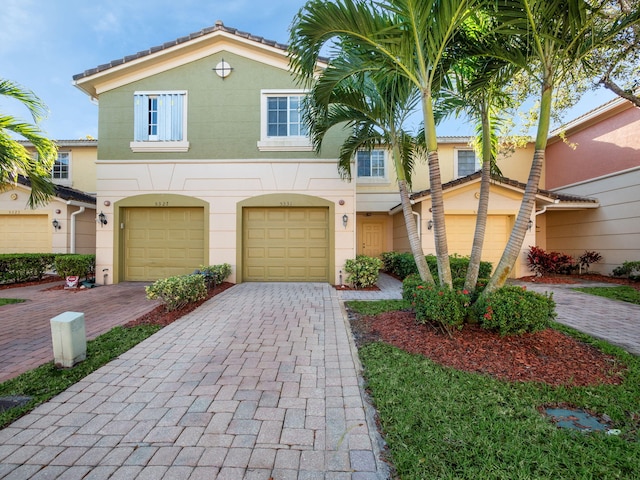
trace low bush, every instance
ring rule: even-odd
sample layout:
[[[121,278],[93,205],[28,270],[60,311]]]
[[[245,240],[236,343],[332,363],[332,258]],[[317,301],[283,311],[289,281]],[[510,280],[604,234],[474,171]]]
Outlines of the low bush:
[[[613,270],[612,275],[616,277],[625,277],[634,280],[640,280],[640,261],[625,261],[621,267],[617,267]]]
[[[163,302],[167,311],[177,310],[192,302],[196,302],[205,298],[207,294],[207,288],[205,284],[205,278],[201,275],[181,275],[158,280],[145,288],[147,299],[152,300],[158,299]]]
[[[581,274],[583,266],[587,273],[591,264],[597,263],[602,260],[602,256],[598,252],[594,251],[585,251],[578,259],[578,265],[579,263]]]
[[[432,323],[440,327],[444,330],[450,333],[453,328],[461,328],[464,323],[467,316],[467,308],[471,303],[469,292],[451,289],[445,286],[439,286],[420,284],[414,288],[411,301],[416,315],[416,320],[420,323]]]
[[[484,328],[498,332],[503,336],[537,332],[545,329],[556,316],[555,309],[555,303],[552,298],[552,294],[544,295],[528,291],[520,286],[505,286],[486,296],[478,299],[474,306],[478,322]]]
[[[530,270],[538,276],[561,273],[568,274],[575,270],[576,266],[572,256],[557,252],[547,252],[540,248],[532,245],[527,255],[527,263]]]
[[[45,254],[0,254],[0,284],[9,283],[18,283],[42,279],[46,271],[52,269],[54,264],[55,254],[43,253]]]
[[[231,275],[232,271],[231,265],[227,263],[222,264],[207,266],[201,265],[196,273],[203,275],[208,288],[215,287],[223,282]]]
[[[404,279],[410,275],[418,273],[417,266],[411,253],[386,252],[381,255],[384,266],[384,271],[392,274],[399,278]],[[470,257],[459,256],[454,254],[449,257],[453,280],[466,278]],[[426,260],[431,273],[437,284],[438,280],[437,258],[433,255],[426,255]],[[479,278],[489,278],[492,271],[492,264],[483,260],[480,265],[479,274]]]
[[[345,271],[349,274],[346,280],[347,282],[352,284],[355,289],[370,287],[376,284],[379,274],[379,270],[383,267],[383,263],[379,258],[364,256],[366,255],[359,255],[354,259],[350,259],[345,262]]]
[[[65,254],[63,255],[57,255],[55,259],[55,269],[58,275],[64,278],[68,276],[75,276],[89,278],[93,278],[95,275],[95,255],[69,254]]]

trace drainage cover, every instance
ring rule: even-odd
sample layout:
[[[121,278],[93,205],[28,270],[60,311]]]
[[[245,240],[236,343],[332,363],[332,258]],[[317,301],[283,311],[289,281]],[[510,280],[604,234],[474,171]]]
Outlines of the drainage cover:
[[[543,411],[558,427],[578,430],[583,431],[604,431],[608,430],[608,425],[603,421],[597,417],[583,410],[575,408],[547,408]]]
[[[5,396],[0,398],[0,412],[16,407],[24,405],[28,403],[31,399],[31,397],[25,396]]]

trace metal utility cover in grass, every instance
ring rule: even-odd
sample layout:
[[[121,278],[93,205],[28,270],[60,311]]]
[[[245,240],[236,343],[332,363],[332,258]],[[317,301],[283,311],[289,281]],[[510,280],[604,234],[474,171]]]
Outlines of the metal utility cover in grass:
[[[4,397],[0,397],[0,412],[11,409],[12,408],[21,406],[26,404],[33,398],[26,396],[6,396]]]
[[[607,424],[603,423],[595,416],[580,409],[560,408],[548,408],[544,410],[546,415],[550,417],[551,421],[561,428],[573,429],[583,431],[604,431],[608,428]]]

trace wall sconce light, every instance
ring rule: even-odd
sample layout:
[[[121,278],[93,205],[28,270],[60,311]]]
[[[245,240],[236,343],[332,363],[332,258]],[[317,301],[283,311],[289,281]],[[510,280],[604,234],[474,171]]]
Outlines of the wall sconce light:
[[[430,220],[427,222],[427,226],[428,230],[432,230],[433,226],[433,220]]]
[[[348,215],[344,214],[342,218],[343,227],[346,228],[348,221]]]
[[[532,230],[533,222],[531,219],[528,222],[528,228],[527,226],[528,231],[531,231]]]
[[[101,225],[102,226],[107,225],[107,218],[105,214],[101,211],[99,215],[98,216],[98,220]]]
[[[58,230],[61,229],[61,226],[58,220],[56,219],[55,218],[52,222],[52,223],[54,230]]]

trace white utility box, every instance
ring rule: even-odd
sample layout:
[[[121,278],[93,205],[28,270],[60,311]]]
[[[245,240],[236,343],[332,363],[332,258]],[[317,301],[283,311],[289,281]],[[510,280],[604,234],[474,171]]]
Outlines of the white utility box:
[[[56,366],[69,368],[77,363],[86,359],[86,338],[84,313],[76,312],[64,312],[50,320],[51,326],[53,348],[54,362]]]

